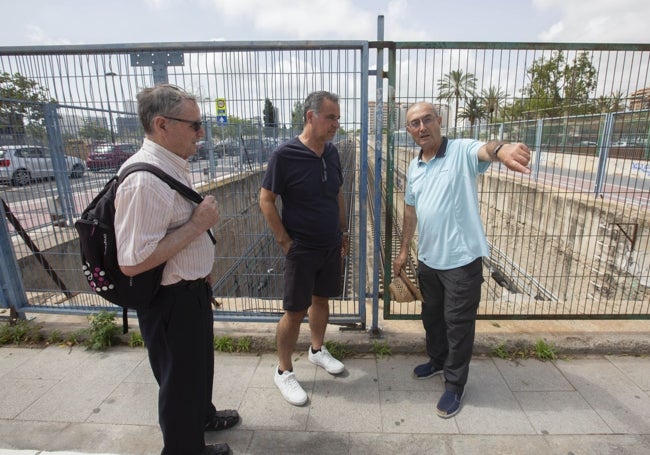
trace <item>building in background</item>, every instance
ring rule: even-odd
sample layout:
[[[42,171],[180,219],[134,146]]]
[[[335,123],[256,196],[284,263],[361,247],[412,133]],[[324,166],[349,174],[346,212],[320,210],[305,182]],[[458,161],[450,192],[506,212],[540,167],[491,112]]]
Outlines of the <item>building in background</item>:
[[[641,110],[650,109],[650,88],[645,88],[631,93],[629,98],[630,106],[629,106],[631,110]]]

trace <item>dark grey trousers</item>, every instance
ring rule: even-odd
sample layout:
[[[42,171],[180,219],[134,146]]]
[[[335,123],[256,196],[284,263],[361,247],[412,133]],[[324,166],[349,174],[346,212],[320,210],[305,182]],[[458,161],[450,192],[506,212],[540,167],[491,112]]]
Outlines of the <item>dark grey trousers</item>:
[[[475,334],[475,326],[483,279],[482,272],[482,258],[478,258],[472,262],[459,268],[447,270],[434,270],[420,261],[418,265],[418,276],[419,284],[424,300],[422,304],[422,320],[426,335],[426,347],[428,355],[435,366],[444,369],[445,389],[456,393],[463,389],[467,381]]]

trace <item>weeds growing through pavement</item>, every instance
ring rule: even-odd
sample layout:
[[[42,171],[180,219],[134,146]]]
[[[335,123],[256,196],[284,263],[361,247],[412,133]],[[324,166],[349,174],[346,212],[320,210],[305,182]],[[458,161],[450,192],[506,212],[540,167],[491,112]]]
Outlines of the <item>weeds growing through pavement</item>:
[[[351,355],[352,351],[345,345],[339,342],[325,341],[325,346],[332,356],[338,360],[342,360]]]
[[[92,350],[103,350],[114,345],[117,341],[117,336],[120,330],[115,321],[115,314],[117,313],[103,310],[96,314],[88,316],[88,320],[90,321],[90,327],[88,330],[88,339],[85,341],[85,345]]]
[[[215,351],[232,353],[233,352],[250,352],[252,345],[252,341],[251,337],[246,336],[239,339],[234,339],[229,336],[225,336],[221,337],[214,337],[214,347]]]
[[[382,358],[385,356],[390,356],[392,352],[390,346],[385,342],[373,341],[373,343],[371,347],[371,352],[377,356],[378,358]]]
[[[10,344],[20,345],[27,344],[37,344],[43,341],[43,336],[41,333],[42,324],[35,324],[28,320],[20,319],[12,324],[9,323],[0,325],[0,346]]]
[[[144,347],[145,345],[144,340],[140,332],[131,332],[130,338],[128,343],[130,347],[134,348],[137,347]]]
[[[494,356],[506,360],[510,360],[518,358],[537,358],[538,360],[545,361],[549,360],[554,361],[558,359],[556,352],[555,347],[541,339],[536,342],[534,346],[520,346],[516,347],[511,350],[508,350],[504,342],[494,347],[490,353]]]

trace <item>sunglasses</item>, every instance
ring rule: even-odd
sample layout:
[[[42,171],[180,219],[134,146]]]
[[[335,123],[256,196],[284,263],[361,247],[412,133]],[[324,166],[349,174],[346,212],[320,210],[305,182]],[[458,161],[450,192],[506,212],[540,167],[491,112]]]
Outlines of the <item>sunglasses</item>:
[[[194,121],[182,119],[164,115],[161,115],[162,117],[167,119],[185,123],[189,125],[195,132],[198,132],[202,127],[202,121]]]

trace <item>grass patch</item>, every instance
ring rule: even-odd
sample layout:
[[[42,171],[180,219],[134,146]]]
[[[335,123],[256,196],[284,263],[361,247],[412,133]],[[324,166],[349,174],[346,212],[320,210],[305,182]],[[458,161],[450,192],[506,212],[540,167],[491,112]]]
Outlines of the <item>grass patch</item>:
[[[0,345],[6,345],[10,344],[21,345],[28,345],[43,343],[43,336],[41,332],[42,324],[36,324],[31,321],[23,319],[19,319],[13,324],[8,323],[0,326]]]
[[[492,349],[491,354],[496,357],[503,359],[507,359],[510,358],[510,353],[508,352],[506,347],[504,343],[502,343]]]
[[[252,342],[252,338],[248,336],[244,337],[241,337],[243,338],[237,340],[236,347],[236,351],[238,352],[242,352],[247,353],[251,351]]]
[[[352,355],[354,353],[347,346],[339,342],[327,341],[324,343],[326,348],[334,358],[340,361]]]
[[[138,347],[144,347],[145,345],[144,340],[140,332],[131,332],[129,339],[128,345],[133,348]]]
[[[549,360],[554,361],[558,358],[555,347],[540,339],[533,346],[517,346],[509,350],[504,343],[502,343],[494,347],[491,351],[491,355],[498,358],[506,360],[533,358],[543,361]]]
[[[380,359],[386,356],[390,356],[392,353],[391,349],[387,342],[373,341],[370,349],[371,353],[375,354]]]
[[[534,349],[534,353],[536,358],[543,361],[549,360],[553,361],[557,360],[557,356],[555,351],[555,347],[551,345],[540,339],[536,343]]]

